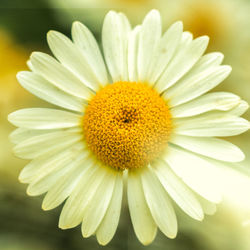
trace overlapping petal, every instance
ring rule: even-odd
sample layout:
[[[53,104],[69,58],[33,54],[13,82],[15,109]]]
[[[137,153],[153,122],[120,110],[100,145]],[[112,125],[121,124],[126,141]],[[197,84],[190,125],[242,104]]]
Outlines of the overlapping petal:
[[[102,39],[104,58],[92,33],[81,23],[75,22],[72,27],[72,41],[61,33],[54,31],[48,32],[48,43],[56,58],[40,52],[33,52],[27,64],[32,72],[19,72],[17,77],[21,85],[30,92],[43,100],[67,110],[40,108],[31,108],[19,110],[10,114],[8,118],[11,123],[18,127],[10,136],[11,141],[16,144],[14,151],[17,156],[33,160],[20,172],[19,181],[29,184],[27,191],[28,195],[39,195],[47,192],[43,201],[42,209],[47,210],[53,209],[65,201],[59,220],[59,227],[63,229],[71,228],[81,224],[82,237],[88,237],[95,234],[99,243],[105,245],[110,242],[116,231],[121,211],[124,179],[127,183],[127,198],[132,223],[136,236],[142,244],[147,245],[154,240],[158,227],[168,238],[174,238],[177,233],[177,221],[173,205],[174,202],[188,215],[194,219],[201,221],[205,214],[213,214],[216,210],[216,205],[221,199],[220,181],[218,171],[235,162],[244,160],[244,153],[236,146],[229,142],[215,137],[239,135],[249,129],[250,125],[248,121],[240,117],[249,107],[247,103],[234,94],[223,92],[207,93],[225,79],[231,71],[231,66],[221,65],[224,56],[219,51],[204,55],[209,39],[205,36],[194,39],[191,33],[183,32],[182,22],[176,22],[162,35],[161,17],[157,10],[151,10],[141,24],[132,29],[128,20],[124,14],[111,11],[105,17],[102,33]],[[148,84],[163,98],[170,111],[172,129],[165,153],[146,166],[136,169],[132,166],[125,171],[105,165],[96,158],[85,141],[83,123],[85,109],[97,92],[105,86],[116,82],[130,82]]]

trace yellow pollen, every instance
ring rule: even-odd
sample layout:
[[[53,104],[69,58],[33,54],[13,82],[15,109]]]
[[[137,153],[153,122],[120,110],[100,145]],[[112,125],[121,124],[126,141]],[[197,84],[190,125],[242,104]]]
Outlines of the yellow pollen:
[[[84,134],[88,147],[100,161],[107,165],[120,170],[143,167],[151,162],[163,152],[167,145],[172,127],[170,112],[166,103],[154,89],[150,88],[147,84],[131,82],[116,82],[105,87],[98,92],[88,104],[83,120]]]

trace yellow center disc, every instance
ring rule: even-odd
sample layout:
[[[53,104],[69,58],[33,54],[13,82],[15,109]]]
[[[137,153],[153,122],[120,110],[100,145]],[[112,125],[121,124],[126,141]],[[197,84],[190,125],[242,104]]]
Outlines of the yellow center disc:
[[[167,105],[157,92],[145,84],[132,82],[116,82],[105,87],[98,92],[89,103],[86,109],[83,122],[84,132],[85,138],[88,146],[98,159],[105,164],[120,170],[143,167],[148,164],[161,154],[166,147],[172,127],[170,112]]]

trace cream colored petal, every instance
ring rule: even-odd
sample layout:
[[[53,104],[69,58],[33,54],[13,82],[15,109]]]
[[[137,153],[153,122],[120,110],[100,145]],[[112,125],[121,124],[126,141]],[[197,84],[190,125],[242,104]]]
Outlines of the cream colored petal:
[[[179,118],[193,116],[201,114],[210,111],[215,110],[226,111],[230,110],[236,106],[241,102],[240,97],[231,93],[223,92],[215,92],[213,93],[209,93],[197,98],[196,99],[178,106],[172,108],[171,111],[171,115],[175,118]]]
[[[100,89],[99,80],[85,54],[67,37],[61,33],[56,31],[49,31],[47,35],[47,39],[49,46],[51,50],[55,56],[64,66],[81,80],[85,85],[94,90],[97,91]]]
[[[199,59],[197,63],[193,66],[189,72],[187,72],[183,78],[188,79],[188,78],[192,78],[193,75],[200,73],[214,67],[219,66],[222,62],[224,58],[224,56],[222,53],[218,52],[213,52],[204,55]]]
[[[185,184],[179,177],[177,177],[166,163],[162,161],[157,161],[153,166],[152,170],[153,169],[159,180],[165,189],[171,197],[182,210],[192,218],[201,221],[204,217],[204,215],[200,204],[194,194]]]
[[[151,212],[153,218],[155,222],[159,228],[167,237],[171,238],[175,238],[177,233],[177,222],[176,215],[168,195],[155,175],[154,172],[149,170],[146,166],[141,173],[142,184],[146,201]]]
[[[38,52],[33,52],[30,59],[32,67],[32,71],[40,75],[47,80],[60,89],[74,96],[81,98],[85,100],[89,100],[93,96],[95,92],[85,85],[85,82],[81,81],[78,77],[68,70],[64,65],[60,64],[57,60],[50,56],[44,53]],[[66,51],[61,51],[64,53]]]
[[[208,114],[203,114],[199,116],[195,117],[175,119],[175,133],[177,134],[184,135],[201,137],[222,136],[231,136],[240,134],[246,131],[250,128],[250,122],[240,117],[225,114],[224,112],[215,111]]]
[[[82,117],[83,116],[72,113],[60,110],[44,108],[28,108],[26,109],[22,109],[9,114],[8,119],[13,125],[18,126],[23,128],[38,129],[52,129],[63,128],[76,127],[80,126]]]
[[[86,207],[93,197],[98,189],[99,185],[101,184],[104,177],[105,177],[106,171],[95,163],[92,167],[87,170],[81,178],[78,185],[76,186],[67,200],[62,210],[59,221],[59,227],[63,229],[71,228],[76,226],[82,222],[83,217]]]
[[[249,105],[246,101],[242,100],[241,100],[239,104],[231,110],[228,113],[228,114],[233,115],[240,116],[242,115],[248,110],[249,106]]]
[[[20,173],[19,178],[20,182],[26,183],[30,183],[40,172],[38,171],[43,171],[44,168],[46,168],[52,164],[59,159],[63,159],[66,154],[66,156],[70,155],[72,149],[77,151],[83,149],[83,145],[82,142],[78,142],[80,143],[74,143],[70,145],[70,144],[66,147],[58,147],[58,149],[53,151],[49,151],[49,152],[33,160],[23,168],[23,169]]]
[[[48,167],[43,169],[43,172],[40,172],[38,177],[37,175],[33,178],[31,183],[30,184],[27,189],[27,194],[34,196],[40,195],[46,192],[60,179],[66,174],[71,166],[72,161],[76,160],[80,153],[79,151],[73,151],[70,156],[66,155],[64,159],[59,159],[59,160]]]
[[[26,63],[29,69],[34,72],[35,71],[30,59],[26,62]]]
[[[82,225],[81,229],[83,237],[88,237],[95,233],[95,232],[102,221],[103,218],[105,214],[106,213],[112,197],[115,185],[117,175],[117,171],[112,169],[108,169],[110,168],[106,166],[102,166],[105,168],[106,174],[93,197],[86,207],[84,212]]]
[[[99,47],[94,36],[93,35],[85,25],[79,22],[74,22],[72,26],[72,37],[74,42],[78,48],[79,48],[83,55],[86,61],[90,66],[96,78],[101,85],[105,86],[108,82],[106,67],[103,60]]]
[[[48,191],[43,201],[42,206],[43,210],[48,210],[53,209],[59,205],[70,195],[73,190],[79,183],[80,179],[87,169],[91,167],[93,163],[92,159],[88,159],[88,157],[85,152],[81,153],[80,153],[77,159],[70,163],[68,167],[67,166],[67,171],[60,177]]]
[[[138,59],[137,63],[138,71],[138,79],[140,82],[144,82],[148,80],[147,78],[147,74],[149,70],[151,61],[153,57],[154,52],[156,49],[160,40],[162,29],[161,24],[161,17],[159,11],[155,10],[151,10],[146,16],[142,24],[141,30],[139,38],[138,53]]]
[[[15,144],[18,144],[35,136],[41,135],[49,133],[54,133],[52,132],[60,131],[60,129],[50,130],[47,129],[43,130],[35,130],[24,128],[18,128],[14,130],[9,136],[10,141]],[[63,129],[66,131],[73,129],[76,129],[74,128],[71,128],[67,129]]]
[[[194,65],[200,58],[204,52],[207,47],[209,38],[205,36],[197,38],[193,41],[191,41],[192,36],[187,33],[183,33],[182,38],[177,50],[168,66],[164,72],[155,85],[155,89],[160,93],[161,93],[173,85],[191,69]]]
[[[52,153],[46,154],[33,160],[24,167],[21,171],[18,178],[21,183],[28,183],[32,182],[32,180],[43,167],[49,165],[50,160],[53,161],[55,155],[61,154],[60,153],[64,150],[59,150],[57,151]]]
[[[216,211],[217,207],[216,209],[216,204],[213,203],[209,201],[198,195],[196,195],[196,196],[200,203],[205,214],[209,215],[213,215]]]
[[[198,97],[207,92],[216,86],[220,83],[229,75],[231,71],[231,67],[226,65],[222,65],[224,66],[219,66],[207,69],[207,70],[193,75],[189,78],[185,79],[185,77],[170,89],[165,92],[163,96],[165,99],[169,100],[170,106],[174,107],[175,106],[185,103]]]
[[[213,158],[219,160],[229,162],[238,162],[244,160],[245,157],[243,152],[236,146],[231,143],[221,139],[206,137],[193,137],[181,135],[173,135],[169,141],[173,143],[186,149],[199,154]]]
[[[129,81],[133,82],[137,82],[138,80],[137,59],[138,61],[138,49],[139,37],[141,29],[141,26],[136,26],[130,33],[128,39],[128,67]]]
[[[58,131],[50,133],[43,134],[32,137],[16,145],[13,150],[16,155],[21,158],[28,159],[32,159],[41,156],[46,153],[51,151],[55,151],[61,148],[64,148],[83,139],[83,135],[81,130],[80,128],[78,129],[66,131]]]
[[[82,131],[82,128],[74,128],[75,127],[71,128],[53,129],[43,129],[45,130],[38,129],[40,130],[25,128],[19,128],[15,129],[10,135],[9,138],[13,144],[18,144],[26,140],[30,139],[35,136],[52,133],[62,131],[68,132],[72,131],[73,132],[77,132],[77,130]]]
[[[151,243],[154,239],[157,231],[157,227],[153,219],[149,209],[146,202],[143,191],[140,175],[140,171],[129,171],[128,178],[127,188],[128,200],[129,209],[132,222],[135,233],[137,237],[142,244],[147,245]]]
[[[128,38],[130,30],[130,25],[127,19],[123,14],[114,12],[115,11],[109,11],[104,20],[102,34],[102,41],[105,59],[110,73],[114,82],[121,81],[128,81],[128,64],[127,60]]]
[[[103,219],[96,232],[96,236],[99,243],[99,244],[104,245],[108,244],[110,242],[114,235],[118,225],[121,210],[122,198],[123,190],[123,186],[122,173],[118,173],[117,176],[115,184],[114,190],[109,206],[105,215]]]
[[[149,83],[150,84],[154,85],[172,58],[176,50],[181,38],[182,32],[183,27],[182,22],[179,21],[170,26],[170,27],[164,34],[163,36],[158,43],[156,48],[152,56],[146,78]]]
[[[80,112],[83,112],[84,108],[87,104],[83,102],[83,100],[68,94],[53,85],[42,77],[35,73],[26,71],[22,71],[17,74],[17,78],[21,85],[30,92],[40,98],[55,105],[68,109]]]
[[[185,151],[180,148],[179,149],[169,144],[168,151],[164,158],[165,160],[176,174],[191,188],[200,195],[206,199],[212,202],[217,203],[221,201],[221,187],[219,182],[216,178],[219,172],[215,170],[215,166],[210,163],[204,159],[193,154]]]

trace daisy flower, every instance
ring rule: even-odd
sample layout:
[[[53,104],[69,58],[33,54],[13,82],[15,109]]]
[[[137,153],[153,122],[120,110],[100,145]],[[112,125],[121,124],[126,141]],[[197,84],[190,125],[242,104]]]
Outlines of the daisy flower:
[[[175,203],[187,214],[197,220],[202,220],[205,214],[212,214],[215,210],[215,204],[221,201],[220,182],[216,177],[217,167],[228,162],[237,162],[244,159],[244,155],[240,149],[227,141],[216,138],[237,135],[249,129],[249,121],[239,117],[249,106],[237,96],[226,92],[207,93],[229,75],[232,67],[221,65],[224,56],[219,52],[203,55],[208,43],[208,37],[204,36],[193,40],[191,33],[182,31],[182,22],[176,22],[162,35],[160,13],[152,9],[141,24],[132,29],[128,20],[123,14],[110,11],[105,17],[102,33],[102,40],[105,62],[93,36],[83,24],[75,22],[72,28],[73,42],[59,32],[53,31],[48,32],[48,43],[56,59],[42,52],[33,52],[28,62],[31,72],[19,72],[17,77],[21,85],[33,94],[46,101],[68,110],[43,108],[31,108],[19,110],[9,115],[9,121],[20,128],[11,133],[11,140],[15,143],[14,152],[19,157],[33,160],[20,172],[20,182],[29,183],[27,191],[28,195],[39,195],[46,193],[42,207],[46,210],[53,209],[65,201],[59,220],[59,227],[63,229],[71,228],[81,224],[82,237],[96,236],[99,243],[105,245],[111,240],[115,233],[119,221],[123,192],[126,183],[128,205],[135,234],[141,243],[148,244],[154,240],[158,227],[168,238],[174,238],[177,233],[177,221],[173,204]]]

